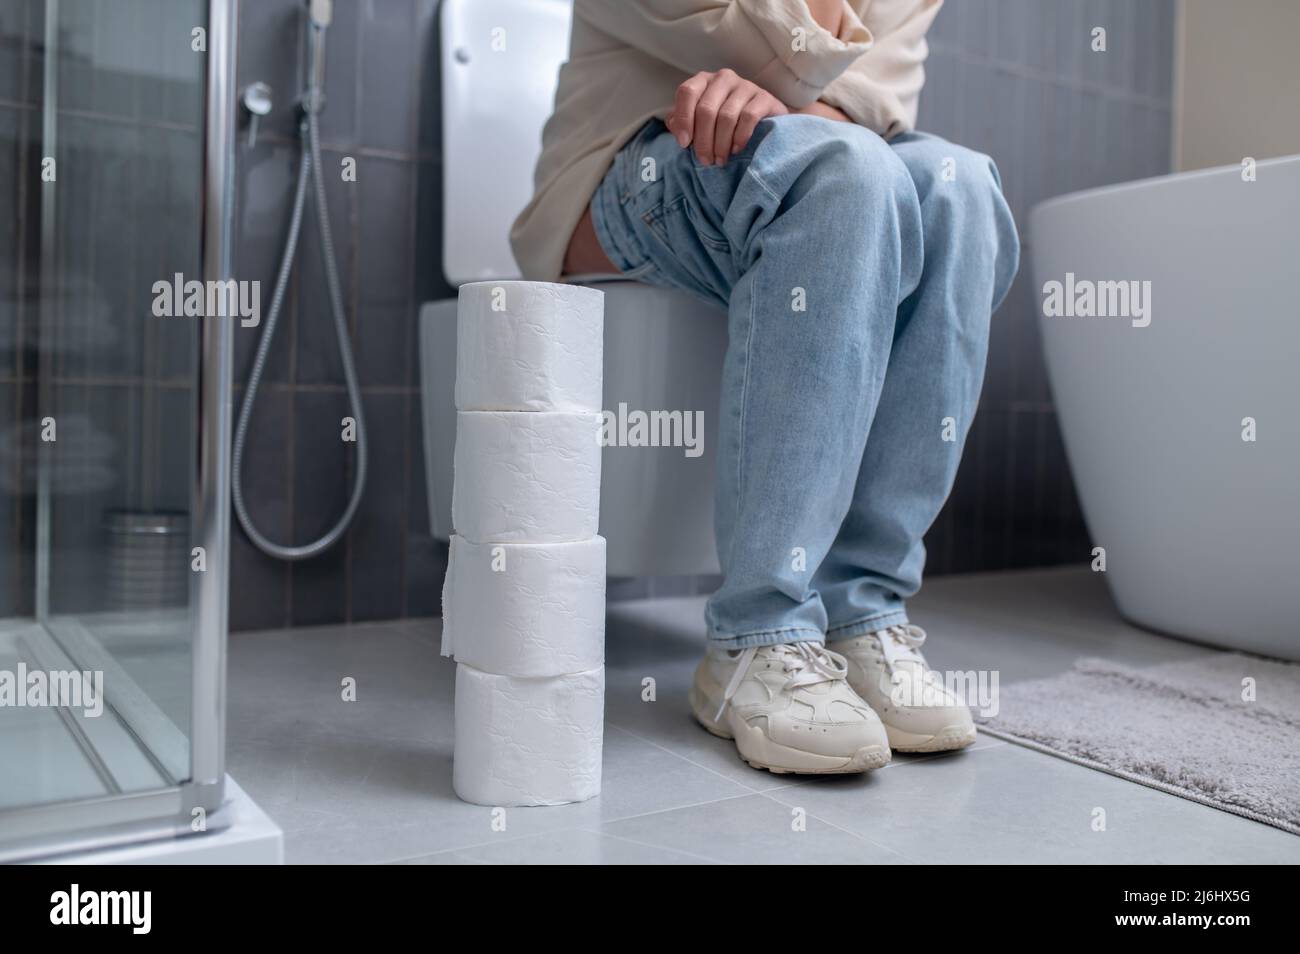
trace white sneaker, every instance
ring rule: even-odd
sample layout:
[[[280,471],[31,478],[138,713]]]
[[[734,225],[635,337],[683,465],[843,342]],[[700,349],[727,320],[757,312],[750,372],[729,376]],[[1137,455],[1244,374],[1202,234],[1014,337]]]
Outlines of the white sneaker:
[[[848,681],[857,694],[873,708],[885,726],[891,748],[903,752],[933,752],[964,748],[976,741],[976,730],[968,708],[934,676],[919,649],[926,637],[924,630],[914,625],[898,625],[834,643],[836,651],[845,657],[848,667]]]
[[[778,773],[856,773],[886,765],[891,755],[885,731],[878,716],[848,685],[845,658],[826,650],[820,642],[804,642],[731,651],[710,650],[696,672],[689,700],[695,717],[707,730],[723,738],[734,739],[740,756],[754,767]]]

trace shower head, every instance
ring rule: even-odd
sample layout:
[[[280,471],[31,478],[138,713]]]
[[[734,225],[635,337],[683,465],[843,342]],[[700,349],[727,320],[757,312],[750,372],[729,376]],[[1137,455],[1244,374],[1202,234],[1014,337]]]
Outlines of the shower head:
[[[307,0],[309,24],[308,33],[308,52],[306,86],[302,102],[303,110],[317,112],[324,108],[325,64],[325,39],[327,29],[332,19],[332,0]]]
[[[332,0],[307,0],[310,20],[313,26],[322,29],[326,28],[330,25],[332,18]]]

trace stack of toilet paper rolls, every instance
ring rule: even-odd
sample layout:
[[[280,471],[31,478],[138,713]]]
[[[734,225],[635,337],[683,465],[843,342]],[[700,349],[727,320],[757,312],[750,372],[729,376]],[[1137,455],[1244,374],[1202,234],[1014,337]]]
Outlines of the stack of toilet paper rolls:
[[[492,806],[564,804],[599,794],[603,729],[605,583],[605,540],[598,536],[602,415],[603,293],[586,287],[532,282],[485,282],[459,288],[455,395],[457,415],[450,556],[443,592],[443,654],[456,658],[454,790],[465,801]]]

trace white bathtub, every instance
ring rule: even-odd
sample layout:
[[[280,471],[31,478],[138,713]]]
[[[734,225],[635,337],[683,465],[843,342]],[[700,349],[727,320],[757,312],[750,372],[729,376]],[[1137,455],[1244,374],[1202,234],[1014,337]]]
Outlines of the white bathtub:
[[[1048,369],[1069,458],[1094,545],[1105,549],[1107,580],[1121,612],[1135,623],[1213,645],[1300,660],[1300,156],[1259,163],[1256,181],[1245,182],[1238,167],[1170,176],[1054,198],[1031,211],[1028,235],[1037,290],[1072,273],[1076,281],[1150,281],[1150,324],[1123,318],[1050,317],[1039,311]],[[1256,441],[1243,441],[1244,418],[1255,419]]]

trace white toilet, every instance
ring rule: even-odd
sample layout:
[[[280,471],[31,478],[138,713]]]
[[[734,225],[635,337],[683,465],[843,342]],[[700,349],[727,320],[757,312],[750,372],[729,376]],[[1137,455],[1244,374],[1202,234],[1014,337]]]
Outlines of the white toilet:
[[[718,566],[713,536],[714,449],[721,369],[727,340],[726,313],[684,294],[613,278],[595,283],[605,294],[604,381],[603,407],[612,410],[704,412],[703,454],[689,457],[683,447],[606,447],[603,454],[600,533],[607,539],[607,571],[610,577],[716,573]],[[565,0],[443,0],[439,10],[444,164],[443,269],[450,284],[520,277],[508,244],[509,225],[531,196],[533,167],[540,150],[541,129],[551,110],[558,67],[567,54],[571,4]],[[456,300],[423,304],[420,314],[423,420],[431,528],[437,539],[448,539],[452,531],[450,508],[456,415],[453,399],[456,347]]]

